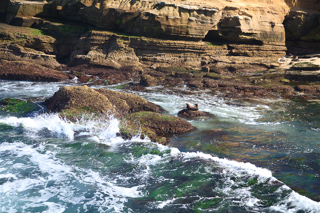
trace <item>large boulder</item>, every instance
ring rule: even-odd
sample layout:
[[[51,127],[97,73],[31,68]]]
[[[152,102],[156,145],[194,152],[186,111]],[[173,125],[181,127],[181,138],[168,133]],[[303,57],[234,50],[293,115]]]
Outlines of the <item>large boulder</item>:
[[[46,104],[49,111],[56,112],[61,112],[68,116],[72,118],[76,115],[83,113],[104,114],[111,113],[118,117],[132,112],[145,111],[163,112],[164,111],[161,107],[147,101],[139,96],[133,94],[125,93],[114,91],[107,89],[93,89],[87,86],[74,86],[72,87],[63,87],[58,90],[53,96],[45,101],[45,105]]]
[[[46,104],[49,111],[56,112],[70,112],[68,111],[78,112],[105,113],[109,112],[114,113],[115,111],[114,107],[108,99],[107,97],[101,94],[93,89],[86,86],[82,86],[66,87],[66,86],[59,89],[51,98],[46,100]]]

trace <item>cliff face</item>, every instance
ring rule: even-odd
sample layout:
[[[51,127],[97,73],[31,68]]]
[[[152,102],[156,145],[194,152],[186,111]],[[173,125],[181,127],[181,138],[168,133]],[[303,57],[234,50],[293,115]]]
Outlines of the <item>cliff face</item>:
[[[154,36],[171,39],[196,40],[201,40],[205,38],[211,41],[223,41],[260,44],[274,42],[285,42],[285,37],[284,28],[282,24],[285,16],[289,8],[285,2],[278,0],[265,0],[261,1],[255,0],[242,1],[222,0],[188,1],[170,0],[172,1],[118,0],[54,0],[49,3],[43,2],[20,1],[11,4],[7,21],[13,23],[19,23],[24,17],[25,23],[33,24],[26,17],[40,16],[57,17],[80,22],[91,24],[97,27],[108,30],[118,30],[139,35]]]
[[[296,54],[301,54],[318,53],[320,46],[319,41],[320,43],[320,2],[316,0],[287,0],[288,5],[290,6],[290,10],[285,19],[284,24],[286,31],[286,37],[287,45],[289,52]]]
[[[10,24],[22,26],[42,26],[47,18],[72,21],[78,23],[87,24],[101,30],[91,31],[81,35],[80,39],[68,46],[67,51],[58,51],[67,53],[60,57],[69,59],[64,60],[73,63],[88,63],[111,66],[116,68],[126,64],[137,65],[141,63],[180,63],[184,65],[200,66],[202,60],[213,63],[235,63],[244,64],[269,63],[285,55],[286,48],[285,41],[320,41],[320,29],[319,20],[320,16],[318,12],[319,4],[316,0],[248,0],[244,1],[236,0],[204,0],[200,1],[192,0],[170,0],[166,1],[144,0],[49,0],[45,1],[39,0],[16,0],[9,3],[6,20]],[[105,30],[117,31],[140,37],[120,36],[102,31]],[[152,37],[154,39],[147,39],[140,36]]]

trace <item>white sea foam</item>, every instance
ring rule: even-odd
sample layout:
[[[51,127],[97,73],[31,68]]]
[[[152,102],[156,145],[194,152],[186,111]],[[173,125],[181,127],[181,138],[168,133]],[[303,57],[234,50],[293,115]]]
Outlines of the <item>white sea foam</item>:
[[[95,118],[90,115],[85,115],[74,123],[66,120],[62,118],[57,114],[42,114],[34,117],[20,118],[11,116],[11,117],[0,118],[0,123],[2,123],[16,127],[21,127],[26,134],[30,137],[55,137],[63,139],[73,140],[77,137],[82,137],[84,136],[89,137],[93,140],[98,142],[106,143],[110,145],[122,142],[124,140],[120,138],[115,135],[120,131],[119,126],[119,121],[111,116],[109,117],[104,117],[99,119]]]
[[[39,115],[35,117],[20,118],[14,117],[9,117],[0,119],[0,123],[2,123],[16,127],[17,127],[21,126],[26,132],[29,136],[34,137],[38,136],[41,130],[42,131],[48,131],[47,133],[54,137],[55,136],[59,138],[66,138],[70,140],[74,140],[74,124],[63,119],[58,116],[58,114],[46,114],[42,115]]]
[[[14,193],[22,192],[47,185],[51,181],[56,183],[58,187],[49,187],[39,190],[40,196],[28,198],[21,197],[21,200],[39,206],[44,205],[48,207],[48,212],[55,209],[59,212],[64,210],[66,206],[50,202],[48,201],[56,197],[61,201],[76,204],[83,204],[83,208],[90,205],[100,206],[100,211],[123,211],[128,198],[136,198],[142,196],[143,185],[128,187],[117,186],[116,181],[103,177],[97,172],[66,165],[55,157],[55,153],[48,151],[42,145],[36,148],[20,143],[1,143],[0,152],[12,152],[18,157],[29,156],[30,163],[42,173],[48,175],[40,176],[36,179],[28,178],[22,179],[12,176],[13,180],[5,183],[0,187],[0,194],[5,192],[8,197],[14,197]],[[117,137],[116,134],[119,130],[119,120],[111,118],[98,120],[94,119],[80,119],[75,123],[71,123],[62,119],[57,115],[52,114],[38,116],[31,118],[20,118],[10,117],[0,119],[0,122],[17,127],[22,127],[26,134],[33,137],[43,136],[43,132],[49,132],[49,136],[73,140],[78,137],[87,137],[93,142],[115,145],[129,142]],[[199,159],[214,162],[221,170],[226,179],[223,191],[228,195],[241,201],[241,204],[253,208],[259,203],[259,199],[251,195],[250,188],[242,188],[234,189],[236,182],[229,177],[233,175],[242,177],[253,176],[260,182],[275,180],[271,171],[257,167],[252,164],[223,159],[199,152],[181,152],[176,148],[171,148],[161,145],[157,145],[160,151],[170,149],[170,154],[161,156],[157,155],[147,154],[137,158],[132,156],[132,163],[144,166],[140,174],[135,175],[145,180],[152,175],[151,167],[165,161],[168,156],[185,160]],[[212,98],[201,97],[195,101],[199,101],[201,110],[207,111],[222,117],[238,120],[243,123],[256,124],[256,120],[261,117],[261,112],[254,107],[235,107],[227,105],[222,101]],[[289,196],[269,209],[280,212],[303,210],[311,212],[318,212],[319,204],[292,191]],[[180,110],[186,102],[190,102],[195,97],[186,98],[182,96],[170,96],[173,101],[165,101],[165,108],[170,109],[173,114]],[[89,185],[99,188],[92,199],[88,201],[76,186],[70,186],[66,184],[72,180],[84,188]],[[162,208],[172,203],[174,199],[158,202],[158,208]],[[130,141],[148,142],[151,140],[141,140],[139,135]],[[17,169],[23,169],[21,163],[12,165]],[[13,207],[9,207],[1,211],[9,211]],[[160,95],[152,98],[162,99]],[[8,177],[13,174],[7,173]],[[276,125],[276,123],[269,124]]]
[[[55,157],[55,153],[48,151],[43,152],[43,147],[34,148],[33,146],[25,144],[21,142],[13,143],[2,143],[0,147],[0,154],[9,153],[17,157],[28,157],[29,161],[26,161],[26,168],[40,174],[35,177],[21,178],[17,177],[0,185],[0,195],[2,198],[0,201],[1,211],[9,211],[14,202],[25,203],[23,209],[40,206],[45,206],[48,208],[47,212],[52,212],[55,210],[62,213],[66,207],[60,203],[72,203],[75,205],[82,204],[100,206],[101,211],[110,210],[123,211],[124,205],[128,197],[133,198],[141,196],[140,188],[144,185],[129,187],[118,186],[109,181],[107,176],[101,177],[100,174],[89,169],[84,169],[73,166],[66,165]],[[93,198],[89,200],[83,196],[84,190],[89,185],[98,188]],[[58,198],[61,201],[55,204],[50,201]],[[32,191],[38,188],[38,193],[33,195]],[[50,182],[55,185],[50,187]],[[7,174],[8,177],[15,177]]]
[[[169,204],[174,202],[176,199],[174,198],[172,199],[160,202],[158,202],[159,204],[157,206],[158,209],[162,209]]]
[[[293,213],[301,211],[313,213],[317,213],[320,212],[320,202],[317,202],[310,199],[302,195],[301,195],[294,191],[292,191],[286,198],[280,201],[275,205],[271,207],[270,206],[270,210],[276,212]],[[285,185],[281,187],[276,191],[279,193],[286,190],[290,190],[291,189],[287,186]]]
[[[201,152],[181,152],[177,149],[176,148],[172,148],[171,153],[172,156],[179,156],[185,158],[185,159],[196,158],[213,161],[220,164],[222,168],[227,169],[225,170],[231,169],[234,171],[240,172],[244,172],[250,175],[259,175],[259,177],[268,178],[273,178],[272,173],[270,170],[263,168],[258,167],[250,163],[239,162],[227,159],[224,158],[224,159],[212,156],[213,155],[203,153]]]

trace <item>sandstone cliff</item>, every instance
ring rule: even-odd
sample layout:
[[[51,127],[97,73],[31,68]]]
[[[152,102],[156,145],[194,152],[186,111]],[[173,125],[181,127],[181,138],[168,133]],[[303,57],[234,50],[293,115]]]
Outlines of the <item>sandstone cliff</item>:
[[[315,0],[287,0],[288,5],[290,6],[290,10],[285,19],[284,24],[286,31],[286,36],[287,44],[289,52],[299,55],[300,54],[318,53],[320,45],[320,2]]]
[[[228,47],[233,50],[217,56],[230,55],[269,57],[276,58],[285,54],[285,32],[283,24],[284,18],[289,9],[285,2],[276,0],[269,0],[259,1],[255,0],[243,1],[208,0],[204,1],[183,1],[175,0],[171,1],[119,0],[115,1],[105,0],[68,0],[34,1],[17,0],[11,2],[8,8],[7,23],[24,26],[35,26],[41,22],[38,18],[57,18],[89,24],[102,29],[120,31],[134,35],[161,38],[171,40],[221,42],[239,44],[249,44],[253,46],[238,46]],[[110,35],[95,32],[87,35],[88,44],[95,38],[100,37],[100,41],[107,41],[111,46],[103,50],[94,48],[85,49],[78,46],[73,54],[72,59],[86,60],[97,63],[109,63],[120,62],[124,63],[128,60],[136,64],[142,58],[155,58],[151,55],[160,45],[154,45],[147,42],[130,40],[128,45],[110,40]],[[177,47],[179,49],[188,48],[190,44],[175,45],[167,42],[169,49]],[[137,50],[136,45],[144,48]],[[167,47],[163,43],[160,47]],[[162,53],[161,49],[157,54]]]
[[[47,28],[45,19],[66,20],[79,24],[87,24],[87,26],[94,26],[96,30],[91,30],[75,39],[65,38],[70,42],[59,43],[56,47],[69,46],[61,51],[56,51],[57,58],[75,64],[80,63],[86,63],[117,68],[128,65],[139,66],[143,63],[150,65],[157,63],[177,64],[183,66],[200,67],[202,61],[209,63],[231,64],[235,63],[244,65],[261,64],[267,68],[270,64],[286,54],[286,36],[288,41],[307,41],[318,42],[319,21],[317,9],[320,5],[314,0],[206,0],[200,1],[170,0],[166,1],[144,0],[50,0],[46,1],[16,0],[1,4],[9,4],[6,10],[0,12],[7,12],[6,22],[14,25]],[[125,32],[128,36],[121,36],[106,31]],[[290,42],[287,42],[291,49]],[[64,37],[60,41],[65,41]]]
[[[20,0],[11,3],[8,11],[7,22],[25,25],[33,24],[30,18],[35,17],[57,17],[87,23],[106,30],[117,30],[140,35],[157,36],[163,38],[179,38],[185,40],[201,40],[205,38],[209,40],[216,41],[220,40],[225,41],[262,44],[263,43],[278,42],[283,43],[285,40],[284,28],[282,24],[285,16],[289,8],[285,2],[277,0],[269,0],[259,1],[255,0],[241,1],[210,0],[200,1],[185,1],[173,0],[169,1],[121,0],[114,1],[106,0],[53,0],[48,3],[45,1],[30,1]]]

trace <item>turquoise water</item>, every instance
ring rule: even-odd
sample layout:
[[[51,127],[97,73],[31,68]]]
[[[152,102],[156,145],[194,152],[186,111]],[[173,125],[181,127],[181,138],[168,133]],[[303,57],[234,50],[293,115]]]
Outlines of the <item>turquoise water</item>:
[[[166,147],[137,137],[130,140],[123,140],[115,135],[119,130],[119,121],[111,117],[99,120],[86,117],[75,123],[71,123],[54,114],[37,113],[24,115],[0,113],[0,212],[193,212],[320,212],[319,193],[319,118],[319,104],[299,103],[278,101],[274,102],[249,102],[221,99],[207,92],[186,92],[186,88],[165,89],[158,87],[142,92],[134,92],[163,107],[172,115],[176,115],[178,111],[184,107],[186,102],[199,103],[200,109],[215,114],[214,118],[190,121],[198,130],[179,136],[175,136]],[[29,98],[40,103],[47,97],[51,96],[62,84],[0,81],[0,97]]]

